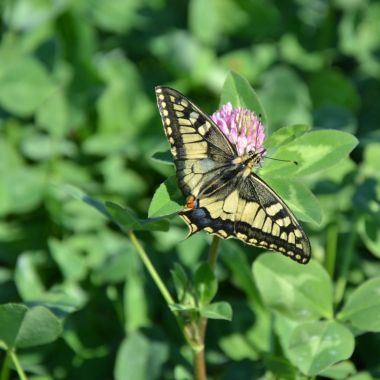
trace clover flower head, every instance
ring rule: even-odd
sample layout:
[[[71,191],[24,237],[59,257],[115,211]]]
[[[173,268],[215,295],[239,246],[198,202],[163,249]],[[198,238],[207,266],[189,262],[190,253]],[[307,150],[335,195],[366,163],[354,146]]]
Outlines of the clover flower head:
[[[239,156],[246,154],[252,151],[257,152],[261,152],[265,155],[265,151],[263,144],[265,137],[264,127],[259,117],[253,112],[247,109],[241,107],[233,108],[231,103],[229,102],[224,105],[211,116],[212,119],[231,143],[235,145]]]

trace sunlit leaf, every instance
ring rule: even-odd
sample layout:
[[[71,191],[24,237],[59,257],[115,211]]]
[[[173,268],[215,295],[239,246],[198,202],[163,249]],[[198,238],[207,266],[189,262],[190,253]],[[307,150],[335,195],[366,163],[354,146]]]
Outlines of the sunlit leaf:
[[[352,354],[354,347],[354,335],[344,326],[334,321],[320,321],[316,322],[309,322],[298,325],[293,331],[289,341],[288,351],[292,362],[306,375],[313,376],[318,374],[330,366],[342,360],[348,359]]]
[[[355,289],[353,293],[348,298],[339,315],[339,319],[341,320],[350,322],[355,327],[363,331],[380,332],[380,321],[379,317],[380,313],[380,300],[379,296],[380,292],[380,278],[374,278],[365,282]]]
[[[255,281],[265,302],[268,306],[290,318],[296,320],[316,320],[321,317],[331,318],[333,313],[332,306],[332,284],[329,276],[322,266],[313,260],[306,265],[301,265],[277,253],[269,253],[264,255],[259,256],[253,265],[253,273]]]

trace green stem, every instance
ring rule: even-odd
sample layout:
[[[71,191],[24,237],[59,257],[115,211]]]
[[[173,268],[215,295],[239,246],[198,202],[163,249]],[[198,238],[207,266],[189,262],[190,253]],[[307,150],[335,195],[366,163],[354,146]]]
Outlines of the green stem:
[[[351,265],[357,234],[357,218],[358,217],[354,216],[354,221],[353,221],[351,230],[349,232],[347,241],[344,249],[343,262],[341,266],[341,271],[337,280],[335,288],[334,301],[337,306],[342,300],[344,295],[347,282],[348,273]]]
[[[141,245],[133,231],[129,231],[128,234],[130,239],[132,243],[135,247],[146,268],[151,276],[156,285],[157,286],[168,305],[174,304],[175,302],[153,265],[149,258],[144,249]]]
[[[194,375],[196,380],[206,380],[207,378],[205,358],[205,338],[207,326],[208,318],[201,318],[198,325],[199,331],[199,340],[198,344],[201,349],[194,353]],[[220,240],[218,237],[214,236],[211,244],[208,256],[208,262],[212,270],[214,270],[217,262],[219,242]]]
[[[128,235],[132,243],[136,249],[139,255],[145,266],[169,307],[175,303],[175,302],[149,258],[147,254],[142,246],[136,237],[133,231],[129,231]],[[176,319],[178,325],[182,332],[185,339],[194,352],[200,351],[199,343],[194,338],[194,332],[192,326],[186,325],[181,317],[175,312],[173,312]]]
[[[2,364],[2,367],[0,376],[0,380],[7,380],[9,379],[10,369],[10,362],[11,360],[10,353],[7,349],[6,354],[6,355]]]
[[[327,232],[327,239],[326,254],[325,267],[331,278],[334,278],[336,259],[337,247],[338,227],[337,223],[333,223],[328,227]]]
[[[218,251],[219,243],[220,239],[216,236],[214,236],[210,247],[208,258],[208,262],[212,270],[216,269],[215,268],[218,255]]]
[[[11,351],[10,354],[12,361],[15,367],[19,377],[22,380],[27,380],[27,376],[26,376],[24,371],[23,370],[19,361],[17,355],[14,351]]]

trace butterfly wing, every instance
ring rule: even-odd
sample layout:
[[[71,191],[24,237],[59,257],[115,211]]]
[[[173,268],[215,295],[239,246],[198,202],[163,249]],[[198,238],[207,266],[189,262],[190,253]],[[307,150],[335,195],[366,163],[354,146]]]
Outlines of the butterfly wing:
[[[282,253],[301,263],[306,263],[310,260],[311,254],[311,249],[309,240],[300,224],[292,212],[285,203],[273,190],[273,189],[253,172],[246,180],[242,182],[239,191],[240,200],[235,223],[235,236],[249,244],[260,246],[264,248],[277,251]]]
[[[215,192],[210,197],[200,198],[196,208],[184,210],[181,215],[190,227],[190,232],[194,233],[202,229],[226,239],[231,238],[237,238],[249,244],[280,252],[305,265],[309,261],[311,254],[311,249],[309,240],[296,218],[280,197],[261,179],[253,173],[242,181],[238,176]]]
[[[156,87],[156,92],[157,102],[163,123],[165,132],[171,146],[171,150],[176,168],[176,172],[179,186],[185,196],[193,195],[196,199],[205,186],[210,186],[237,154],[235,147],[230,143],[226,137],[209,117],[188,99],[176,90],[166,87]]]

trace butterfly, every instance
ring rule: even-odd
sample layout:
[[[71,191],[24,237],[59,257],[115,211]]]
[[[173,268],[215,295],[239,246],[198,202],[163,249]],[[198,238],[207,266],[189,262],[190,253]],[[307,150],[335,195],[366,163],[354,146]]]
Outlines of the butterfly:
[[[178,185],[186,199],[186,206],[178,213],[189,227],[189,236],[202,230],[225,239],[236,238],[248,244],[279,252],[305,265],[311,257],[310,242],[299,222],[280,196],[253,171],[262,158],[262,153],[253,150],[244,155],[239,156],[235,145],[230,142],[214,121],[181,93],[169,87],[157,86],[156,91],[157,103],[167,138],[170,144],[175,166]]]

